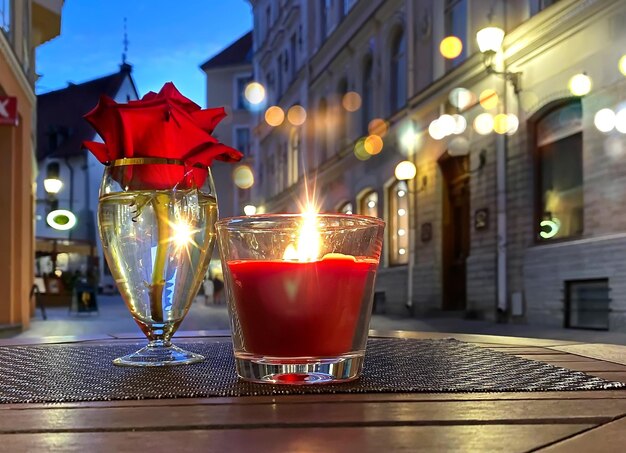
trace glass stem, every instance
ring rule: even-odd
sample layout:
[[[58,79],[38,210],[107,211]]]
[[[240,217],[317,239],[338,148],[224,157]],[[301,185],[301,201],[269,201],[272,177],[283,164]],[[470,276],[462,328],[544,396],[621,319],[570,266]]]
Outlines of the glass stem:
[[[153,340],[149,341],[148,346],[150,348],[168,348],[172,346],[172,344],[169,340],[159,339],[155,339],[157,340]]]
[[[170,237],[170,228],[168,220],[168,215],[169,195],[162,193],[156,193],[152,202],[157,219],[158,242],[156,247],[155,260],[153,264],[152,281],[150,288],[150,296],[151,316],[154,322],[163,322],[162,296],[165,283],[164,272],[166,261],[168,244]]]

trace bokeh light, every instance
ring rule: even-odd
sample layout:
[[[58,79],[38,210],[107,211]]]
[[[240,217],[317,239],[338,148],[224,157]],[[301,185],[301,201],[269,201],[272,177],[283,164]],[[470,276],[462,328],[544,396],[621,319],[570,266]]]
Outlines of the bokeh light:
[[[354,149],[354,154],[356,158],[362,161],[368,160],[371,156],[366,150],[364,145],[365,143],[366,138],[360,138],[356,143]]]
[[[345,110],[350,112],[354,112],[358,110],[362,105],[362,101],[361,97],[358,93],[353,91],[348,91],[350,92],[345,93],[342,99],[342,104]]]
[[[368,131],[370,135],[377,135],[384,138],[388,131],[388,124],[384,119],[376,118],[371,120],[368,126]]]
[[[487,135],[493,131],[494,124],[494,120],[493,116],[489,113],[484,112],[480,114],[474,119],[473,126],[476,132],[481,135]]]
[[[455,36],[448,36],[443,39],[440,44],[440,52],[443,57],[448,59],[452,59],[456,58],[461,54],[463,47],[462,40]]]
[[[244,96],[249,103],[253,105],[257,105],[261,103],[265,100],[266,91],[263,85],[257,82],[251,82],[246,85],[244,92]]]
[[[384,145],[383,141],[381,137],[377,135],[369,135],[364,141],[363,146],[365,150],[368,154],[373,155],[379,154],[382,150]]]
[[[256,206],[252,205],[247,205],[243,207],[244,213],[244,214],[248,216],[256,214],[257,210]]]
[[[490,110],[496,108],[498,104],[498,95],[496,91],[492,89],[486,89],[481,92],[479,96],[479,101],[481,106],[486,110]]]
[[[613,134],[607,137],[604,143],[604,148],[605,152],[610,159],[614,161],[621,160],[626,152],[626,148],[623,136]]]
[[[496,133],[501,134],[506,134],[509,128],[508,119],[508,114],[501,113],[496,115],[493,119],[493,129]]]
[[[595,114],[594,119],[594,124],[597,129],[601,132],[607,133],[611,131],[615,128],[616,120],[616,114],[611,108],[605,108],[600,110]]]
[[[464,116],[457,114],[455,114],[451,116],[453,116],[455,123],[455,125],[453,133],[459,135],[457,134],[462,134],[466,129],[467,125],[467,122]]]
[[[428,130],[429,134],[432,138],[436,140],[440,140],[444,138],[445,137],[445,133],[443,129],[439,124],[439,120],[437,119],[438,120],[433,120],[430,124]]]
[[[469,90],[465,88],[461,87],[457,87],[450,92],[449,97],[450,104],[459,109],[459,110],[463,110],[470,106],[474,99],[474,94]]]
[[[288,111],[287,118],[290,123],[295,126],[299,126],[303,124],[306,120],[307,116],[306,110],[300,105],[293,105]]]
[[[621,109],[617,112],[615,119],[615,129],[621,133],[626,135],[626,107]]]
[[[445,114],[441,115],[437,121],[438,126],[441,130],[445,137],[454,133],[456,127],[456,123],[455,118],[451,115]]]
[[[581,73],[573,76],[569,81],[568,87],[571,93],[576,96],[583,96],[587,94],[591,91],[592,85],[592,80],[587,74]]]
[[[285,116],[283,109],[278,106],[271,106],[266,110],[265,115],[265,119],[268,125],[275,127],[280,126],[284,122]]]
[[[618,63],[618,68],[621,73],[625,76],[626,76],[626,55],[623,55],[620,59]]]
[[[507,135],[512,135],[516,133],[519,127],[519,119],[516,114],[510,113],[506,116],[508,116],[508,126]]]
[[[448,144],[448,154],[451,156],[466,156],[469,152],[470,144],[467,138],[462,136],[458,136],[453,138]]]
[[[417,171],[416,166],[411,162],[406,160],[397,164],[394,172],[396,179],[401,180],[408,180],[413,179],[416,175]]]
[[[247,189],[251,188],[254,184],[254,176],[252,170],[249,166],[244,164],[236,167],[233,172],[233,179],[234,183],[238,188],[243,189]]]

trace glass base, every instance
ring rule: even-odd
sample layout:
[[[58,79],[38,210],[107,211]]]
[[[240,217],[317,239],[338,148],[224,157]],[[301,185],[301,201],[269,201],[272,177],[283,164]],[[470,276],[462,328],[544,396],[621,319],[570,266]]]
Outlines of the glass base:
[[[364,359],[364,354],[348,354],[335,357],[313,358],[309,357],[303,358],[285,358],[267,357],[235,353],[236,369],[239,377],[247,381],[261,383],[295,385],[325,384],[347,382],[357,379],[361,375]]]
[[[201,355],[186,351],[168,342],[158,341],[152,341],[145,347],[135,352],[113,360],[114,364],[120,366],[152,367],[182,365],[202,362],[205,358]]]

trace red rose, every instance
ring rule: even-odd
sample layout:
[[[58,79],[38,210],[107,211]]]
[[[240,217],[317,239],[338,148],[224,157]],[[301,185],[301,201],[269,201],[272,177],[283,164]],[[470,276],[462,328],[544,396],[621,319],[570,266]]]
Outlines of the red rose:
[[[243,156],[240,152],[219,142],[211,135],[215,127],[226,115],[223,108],[203,109],[180,93],[170,81],[165,84],[159,93],[149,92],[140,100],[119,104],[107,96],[102,96],[97,106],[85,115],[85,119],[93,126],[105,143],[86,141],[82,145],[91,151],[101,163],[105,163],[124,158],[157,158],[174,159],[183,162],[185,166],[160,164],[120,167],[116,180],[128,188],[170,189],[178,185],[201,187],[208,173],[203,168],[210,166],[213,160],[238,161]]]

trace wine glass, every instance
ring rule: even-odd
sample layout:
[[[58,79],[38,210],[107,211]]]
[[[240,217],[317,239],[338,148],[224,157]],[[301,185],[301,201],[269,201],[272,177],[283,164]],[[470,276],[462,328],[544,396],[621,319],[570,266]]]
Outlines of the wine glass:
[[[113,364],[129,366],[160,366],[186,364],[202,361],[204,357],[173,345],[170,340],[187,313],[208,268],[215,241],[215,225],[218,215],[216,195],[210,168],[191,166],[176,160],[152,158],[127,158],[111,162],[105,169],[99,197],[98,226],[106,259],[120,292],[134,319],[149,340],[147,346],[131,354],[115,359]]]

